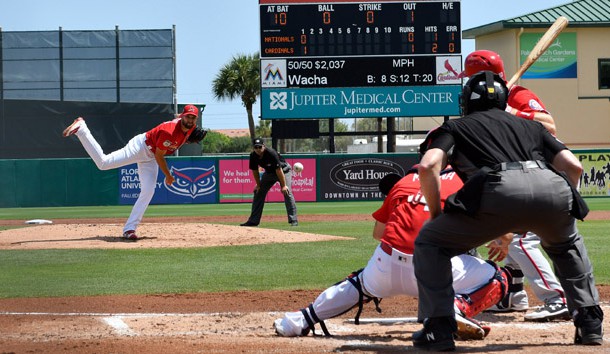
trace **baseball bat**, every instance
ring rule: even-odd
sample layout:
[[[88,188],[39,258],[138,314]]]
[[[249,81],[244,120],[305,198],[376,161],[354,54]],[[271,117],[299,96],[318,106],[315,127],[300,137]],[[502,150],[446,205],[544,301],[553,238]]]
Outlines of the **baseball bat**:
[[[536,44],[522,65],[512,77],[507,84],[508,88],[512,87],[516,82],[530,67],[549,47],[557,37],[562,30],[568,26],[568,19],[561,15],[549,28]]]

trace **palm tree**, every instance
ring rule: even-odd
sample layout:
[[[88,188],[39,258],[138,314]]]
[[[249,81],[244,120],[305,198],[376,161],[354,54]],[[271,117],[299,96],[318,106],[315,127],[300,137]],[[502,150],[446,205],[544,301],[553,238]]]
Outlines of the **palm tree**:
[[[240,96],[243,105],[247,111],[250,136],[253,140],[256,136],[253,114],[253,105],[260,94],[260,77],[259,54],[258,52],[252,55],[248,55],[240,54],[232,58],[231,61],[223,66],[213,81],[213,91],[215,98],[220,100],[227,99],[232,100]]]
[[[256,137],[270,138],[271,136],[272,129],[271,124],[271,120],[265,120],[261,119],[260,121],[259,119],[259,124],[256,128]]]

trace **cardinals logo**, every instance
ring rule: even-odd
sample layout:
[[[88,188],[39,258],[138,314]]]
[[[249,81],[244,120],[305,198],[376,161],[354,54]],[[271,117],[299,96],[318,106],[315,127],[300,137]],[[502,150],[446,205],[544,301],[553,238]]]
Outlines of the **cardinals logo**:
[[[437,57],[437,84],[457,84],[461,83],[461,76],[458,70],[461,71],[461,64],[460,57]]]
[[[168,191],[178,195],[190,197],[194,199],[201,196],[208,195],[215,192],[216,188],[215,166],[208,168],[202,168],[190,167],[179,169],[172,167],[170,170],[176,181],[171,185],[163,184]]]

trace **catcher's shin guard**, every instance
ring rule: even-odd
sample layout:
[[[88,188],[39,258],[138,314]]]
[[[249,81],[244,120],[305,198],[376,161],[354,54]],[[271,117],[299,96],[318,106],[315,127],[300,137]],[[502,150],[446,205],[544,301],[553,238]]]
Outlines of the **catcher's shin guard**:
[[[486,309],[500,301],[507,293],[509,285],[507,272],[503,269],[499,268],[495,263],[488,261],[496,270],[494,276],[490,279],[489,283],[470,294],[464,295],[456,295],[454,302],[456,308],[465,316],[471,318],[482,312]]]
[[[359,324],[359,318],[363,309],[363,304],[372,301],[374,302],[377,312],[381,312],[379,305],[381,299],[375,298],[364,292],[361,282],[361,273],[364,269],[362,269],[353,272],[343,280],[333,285],[338,286],[349,283],[358,293],[358,298],[356,303],[350,304],[343,310],[330,314],[326,310],[326,318],[333,318],[341,315],[347,312],[357,306],[358,308],[355,318],[355,324]],[[314,327],[318,322],[325,336],[331,336],[327,329],[323,320],[321,320],[317,314],[314,306],[315,302],[306,308],[300,310],[307,324],[308,328],[312,330],[313,335],[317,335]]]
[[[514,268],[510,266],[505,266],[504,270],[508,279],[508,291],[506,295],[497,303],[497,307],[501,309],[511,309],[513,305],[512,303],[513,299],[512,295],[516,293],[520,292],[524,290],[524,275],[522,270]]]
[[[357,313],[355,317],[355,324],[358,325],[360,316],[363,309],[363,304],[372,301],[374,302],[377,313],[381,313],[381,309],[379,306],[381,299],[374,297],[368,295],[364,293],[360,279],[360,273],[364,270],[362,269],[359,270],[351,273],[346,279],[358,290],[359,296],[358,305],[358,309]]]
[[[324,322],[325,321],[320,320],[317,315],[312,304],[311,303],[308,307],[300,310],[304,317],[304,318],[308,325],[309,329],[311,329],[313,335],[316,336],[315,327],[315,323],[319,323],[322,330],[325,336],[331,336]]]

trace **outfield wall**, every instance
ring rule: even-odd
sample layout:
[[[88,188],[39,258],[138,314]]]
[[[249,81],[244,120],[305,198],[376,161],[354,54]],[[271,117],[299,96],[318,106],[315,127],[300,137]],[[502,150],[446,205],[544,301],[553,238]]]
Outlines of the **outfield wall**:
[[[0,207],[48,207],[71,206],[123,205],[133,204],[139,195],[139,181],[135,164],[108,171],[99,171],[90,158],[70,159],[34,159],[0,160]],[[301,202],[382,200],[383,196],[379,192],[377,186],[379,180],[387,173],[405,174],[407,168],[417,162],[419,156],[414,153],[390,154],[349,154],[285,155],[287,161],[292,164],[298,161],[304,165],[304,170],[299,173],[293,172],[292,187],[296,200]],[[255,183],[248,167],[248,155],[198,157],[168,157],[168,164],[177,181],[170,187],[163,183],[164,175],[159,171],[155,195],[151,204],[190,204],[245,203],[251,201]],[[574,150],[585,170],[581,182],[581,193],[588,197],[610,197],[610,150]],[[266,198],[270,202],[284,202],[277,183]]]

